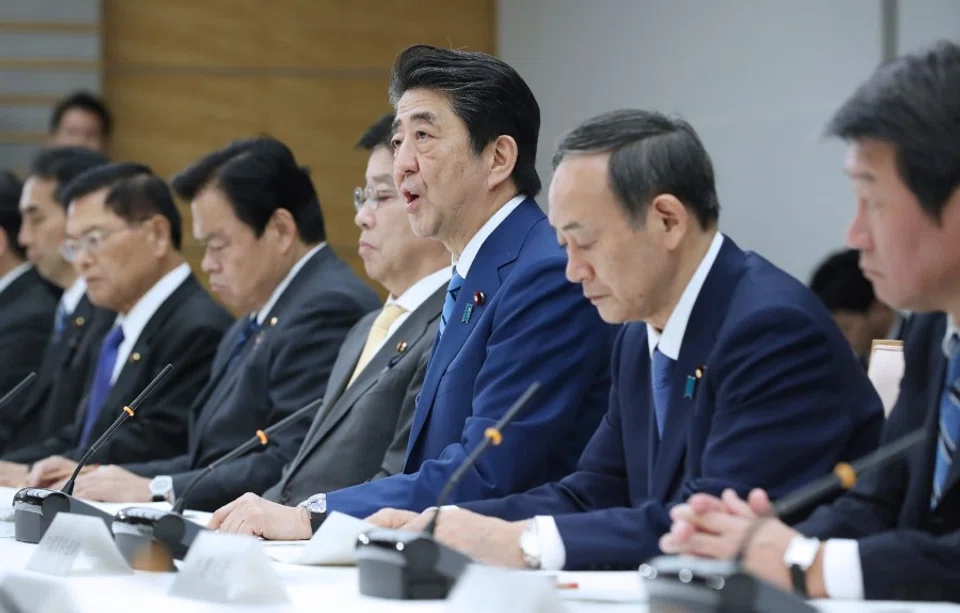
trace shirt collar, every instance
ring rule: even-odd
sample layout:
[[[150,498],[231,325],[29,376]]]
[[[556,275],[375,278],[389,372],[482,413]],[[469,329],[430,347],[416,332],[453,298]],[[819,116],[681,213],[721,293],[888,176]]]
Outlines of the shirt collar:
[[[474,235],[467,244],[458,258],[452,259],[456,272],[465,279],[480,249],[486,240],[497,228],[527,197],[521,194],[511,199],[492,215],[487,221]]]
[[[78,276],[76,280],[64,292],[61,298],[61,302],[66,313],[71,314],[75,311],[86,290],[86,285],[84,279]]]
[[[266,303],[256,313],[256,319],[258,324],[262,325],[266,317],[274,307],[281,296],[293,279],[305,265],[307,261],[328,244],[324,241],[312,248],[293,265],[284,278],[277,286]]]
[[[187,263],[182,263],[169,272],[150,288],[126,314],[118,314],[115,324],[123,327],[124,339],[131,345],[135,343],[141,333],[155,313],[161,306],[191,274],[191,269]]]
[[[396,304],[409,313],[414,312],[441,287],[448,284],[452,275],[452,267],[446,266],[422,278],[409,288],[397,298],[391,296],[387,299],[386,304]]]
[[[32,267],[32,265],[28,263],[23,263],[12,269],[2,277],[0,277],[0,293],[1,293],[22,275],[29,271]]]
[[[670,315],[662,332],[657,331],[652,325],[647,324],[648,347],[651,357],[658,346],[661,353],[673,360],[678,359],[682,342],[689,319],[702,287],[718,255],[723,242],[723,236],[720,232],[716,232],[707,251],[684,290],[677,304]]]

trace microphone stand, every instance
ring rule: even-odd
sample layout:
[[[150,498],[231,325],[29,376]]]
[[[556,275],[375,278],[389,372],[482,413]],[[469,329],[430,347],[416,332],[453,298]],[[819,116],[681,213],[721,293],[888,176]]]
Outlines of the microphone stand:
[[[36,380],[37,376],[36,372],[31,372],[8,392],[4,396],[0,397],[0,409],[2,409],[9,403],[16,398],[28,387]]]

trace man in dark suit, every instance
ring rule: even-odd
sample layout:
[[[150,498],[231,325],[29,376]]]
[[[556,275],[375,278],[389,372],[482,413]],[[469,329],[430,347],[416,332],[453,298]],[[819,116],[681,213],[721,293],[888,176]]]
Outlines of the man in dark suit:
[[[59,293],[57,289],[46,282],[25,259],[25,251],[18,241],[21,218],[18,208],[23,184],[11,172],[0,172],[0,395],[5,394],[30,373],[37,370],[41,364],[43,349],[51,332],[51,324]],[[1,408],[5,413],[11,406]]]
[[[390,293],[385,307],[364,317],[348,334],[331,372],[325,400],[293,462],[286,466],[280,481],[264,493],[264,499],[284,504],[297,504],[319,490],[330,491],[401,472],[416,401],[423,382],[451,271],[449,254],[440,242],[415,236],[411,230],[393,179],[393,154],[390,145],[394,115],[387,114],[367,130],[357,145],[369,151],[365,188],[356,188],[356,223],[361,230],[359,249],[368,276],[383,285]]]
[[[120,501],[174,500],[204,468],[269,426],[324,395],[335,358],[348,331],[363,316],[376,308],[379,298],[328,246],[320,205],[312,181],[284,144],[269,137],[237,141],[204,157],[172,179],[179,196],[191,202],[196,239],[206,247],[202,265],[215,292],[232,308],[249,314],[238,321],[219,344],[208,384],[193,400],[189,412],[189,445],[173,458],[158,454],[144,458],[150,461],[101,468],[78,480],[75,495],[97,500]],[[295,458],[311,419],[307,418],[274,434],[268,445],[221,468],[191,493],[187,505],[210,511],[248,491],[261,493],[279,480],[283,466]]]
[[[439,329],[416,408],[402,473],[340,490],[314,493],[301,508],[291,509],[248,497],[217,511],[210,525],[221,530],[251,532],[271,538],[307,538],[329,509],[361,517],[390,505],[420,511],[434,504],[445,483],[518,397],[536,380],[542,385],[532,402],[517,417],[497,449],[481,457],[452,493],[455,502],[495,497],[526,489],[570,471],[605,410],[609,385],[609,351],[616,328],[603,323],[577,287],[564,279],[565,256],[534,198],[541,186],[535,167],[540,108],[528,86],[512,68],[492,56],[416,45],[400,53],[392,70],[391,97],[397,110],[392,141],[395,154],[394,178],[414,233],[441,241],[457,262],[444,301]]]
[[[925,443],[876,472],[865,474],[852,491],[792,528],[777,520],[767,520],[752,538],[744,557],[746,569],[767,581],[815,598],[960,601],[960,463],[956,456],[956,441],[960,440],[960,184],[960,44],[944,42],[884,65],[842,105],[829,123],[828,132],[852,143],[846,165],[857,194],[857,212],[846,236],[851,246],[861,251],[860,264],[880,299],[895,308],[914,311],[905,342],[905,369],[898,400],[886,423],[883,442],[891,442],[920,429],[926,432]],[[673,510],[675,526],[662,545],[665,551],[692,553],[712,557],[730,557],[755,515],[770,509],[767,493],[756,490],[746,502],[729,492],[721,500],[701,495]],[[947,313],[922,315],[925,310]]]
[[[52,332],[44,350],[37,380],[26,395],[0,413],[0,452],[4,453],[36,443],[54,434],[74,419],[78,400],[82,395],[91,366],[96,358],[96,351],[115,314],[97,310],[87,298],[85,282],[60,252],[66,230],[67,204],[61,198],[62,188],[73,178],[94,167],[107,163],[107,158],[95,151],[79,147],[51,147],[41,151],[33,160],[20,202],[21,224],[19,238],[29,260],[43,278],[63,292],[53,317],[47,325]]]
[[[75,421],[64,426],[55,436],[5,455],[2,469],[7,480],[19,475],[21,482],[31,462],[29,484],[46,487],[68,476],[80,456],[115,420],[120,413],[168,363],[175,367],[171,374],[141,406],[135,417],[127,422],[90,460],[94,463],[128,462],[183,453],[186,447],[187,409],[207,381],[216,345],[231,322],[231,316],[207,294],[180,255],[181,220],[168,185],[142,164],[118,163],[95,167],[69,182],[62,197],[70,203],[64,253],[84,278],[91,301],[118,314],[101,344],[95,366]]]
[[[440,516],[438,538],[481,561],[511,566],[553,569],[634,568],[659,552],[658,538],[670,529],[669,508],[697,492],[718,493],[763,482],[777,497],[829,472],[837,461],[854,459],[876,447],[883,419],[880,400],[829,313],[806,287],[753,252],[745,252],[718,231],[719,208],[711,160],[690,124],[655,113],[629,110],[612,112],[586,121],[564,138],[554,159],[550,219],[568,250],[570,280],[581,283],[606,321],[626,322],[613,350],[610,404],[607,414],[581,458],[576,471],[557,482],[499,500],[470,503]],[[387,512],[374,520],[378,524],[422,526],[430,514],[415,518]]]

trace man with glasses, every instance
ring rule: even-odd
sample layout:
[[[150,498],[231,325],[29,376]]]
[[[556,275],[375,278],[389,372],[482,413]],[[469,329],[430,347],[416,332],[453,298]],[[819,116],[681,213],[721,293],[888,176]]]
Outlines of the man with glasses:
[[[98,350],[96,364],[73,423],[65,424],[58,433],[40,442],[5,455],[0,466],[0,482],[6,485],[52,486],[67,477],[82,454],[101,436],[121,412],[168,363],[175,369],[140,408],[136,416],[103,445],[90,461],[94,463],[128,462],[178,454],[186,450],[187,409],[207,381],[216,347],[232,319],[204,290],[180,255],[181,221],[168,186],[145,166],[129,163],[115,163],[94,168],[77,177],[64,188],[63,199],[70,203],[62,252],[84,279],[92,303],[118,313]]]
[[[349,329],[380,303],[376,295],[327,245],[324,221],[316,191],[309,176],[282,142],[269,138],[238,140],[204,157],[171,180],[178,194],[191,203],[194,235],[205,248],[202,267],[210,276],[210,287],[235,311],[245,313],[221,341],[207,386],[191,403],[187,448],[175,457],[156,456],[149,461],[101,468],[79,479],[74,493],[88,499],[111,501],[176,500],[204,468],[263,430],[324,395],[333,364]],[[279,480],[284,466],[294,459],[311,421],[309,417],[274,434],[268,445],[223,466],[203,486],[192,491],[186,503],[190,508],[212,510],[249,491],[261,493]]]

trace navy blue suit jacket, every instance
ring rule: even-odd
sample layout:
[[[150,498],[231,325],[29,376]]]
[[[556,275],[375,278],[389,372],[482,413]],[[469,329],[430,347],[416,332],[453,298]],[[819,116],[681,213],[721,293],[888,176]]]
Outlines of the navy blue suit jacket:
[[[650,359],[645,323],[628,324],[617,339],[612,360],[613,381],[608,412],[580,460],[577,471],[558,482],[500,500],[461,505],[468,509],[514,521],[538,515],[554,515],[565,548],[567,569],[633,567],[659,553],[658,538],[670,529],[669,508],[699,491],[718,495],[726,488],[734,488],[743,496],[753,487],[766,487],[775,498],[831,470],[837,461],[851,459],[872,450],[878,442],[883,418],[881,403],[853,352],[818,299],[804,286],[757,255],[742,251],[727,237],[695,302],[673,370],[670,399],[662,441],[658,438],[651,396]],[[690,398],[685,394],[687,380],[700,366],[706,367]]]
[[[939,403],[946,370],[946,359],[941,346],[947,325],[943,314],[912,315],[904,346],[906,366],[897,402],[888,419],[883,435],[883,443],[891,442],[920,428],[926,428],[928,442],[885,468],[865,475],[853,490],[832,504],[820,508],[806,521],[796,526],[802,533],[820,538],[858,538],[865,596],[869,599],[896,600],[943,600],[960,601],[960,461],[954,459],[944,492],[936,507],[930,509],[936,448],[939,434]]]
[[[608,357],[617,328],[604,323],[578,286],[565,279],[566,256],[536,201],[527,199],[502,222],[483,244],[465,279],[451,320],[432,353],[414,415],[403,473],[327,494],[328,509],[362,517],[387,507],[421,511],[435,504],[440,491],[453,472],[482,439],[485,429],[492,427],[534,380],[543,386],[504,433],[503,443],[485,453],[453,492],[451,503],[497,497],[525,490],[569,473],[604,413],[610,381]],[[476,292],[482,292],[484,299],[475,301]]]

